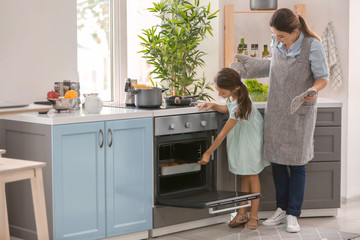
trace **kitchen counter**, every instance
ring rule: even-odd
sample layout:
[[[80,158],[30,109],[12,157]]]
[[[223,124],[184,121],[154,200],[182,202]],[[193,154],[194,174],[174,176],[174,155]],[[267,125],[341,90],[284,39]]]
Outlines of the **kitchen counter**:
[[[25,122],[35,123],[49,125],[56,125],[78,123],[102,121],[137,118],[154,117],[174,115],[195,113],[200,111],[195,107],[184,107],[164,109],[149,109],[125,108],[103,107],[102,111],[98,114],[89,114],[85,111],[81,109],[73,112],[64,112],[58,113],[52,109],[47,114],[29,113],[18,114],[14,115],[4,116],[3,119]],[[319,108],[342,107],[342,103],[331,99],[319,98],[317,106]],[[255,102],[255,105],[260,109],[266,107],[266,102]],[[199,110],[202,112],[206,110]]]

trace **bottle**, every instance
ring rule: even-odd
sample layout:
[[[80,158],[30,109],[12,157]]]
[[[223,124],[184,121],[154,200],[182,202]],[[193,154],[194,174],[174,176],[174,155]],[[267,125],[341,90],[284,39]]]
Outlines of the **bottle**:
[[[256,50],[256,44],[251,44],[251,47],[250,56],[256,58],[257,57]]]
[[[244,54],[244,44],[245,46],[244,42],[244,38],[242,37],[241,36],[240,43],[239,45],[238,43],[237,52],[239,54]],[[238,62],[240,62],[242,61],[238,59]]]
[[[270,52],[268,51],[268,47],[265,43],[264,47],[264,51],[262,53],[262,58],[264,59],[268,59],[270,56]]]
[[[247,44],[244,44],[244,47],[243,54],[248,56],[249,54],[247,48]]]

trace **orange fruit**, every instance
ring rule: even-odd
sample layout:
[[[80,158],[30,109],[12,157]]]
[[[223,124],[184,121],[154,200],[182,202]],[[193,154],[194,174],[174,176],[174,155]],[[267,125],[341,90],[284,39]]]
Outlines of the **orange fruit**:
[[[68,90],[67,92],[66,90],[65,97],[66,98],[76,98],[77,96],[77,92],[76,92],[73,90]]]

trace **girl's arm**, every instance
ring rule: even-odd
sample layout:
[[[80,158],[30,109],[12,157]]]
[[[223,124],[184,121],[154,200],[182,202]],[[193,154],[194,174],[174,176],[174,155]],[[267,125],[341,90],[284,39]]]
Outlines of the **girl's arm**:
[[[203,155],[200,161],[198,161],[198,163],[204,165],[208,163],[212,154],[218,147],[220,145],[227,135],[232,129],[236,124],[238,120],[229,118],[221,131],[212,144]]]
[[[228,114],[229,113],[228,110],[227,105],[221,105],[214,103],[206,102],[204,103],[200,104],[202,105],[198,105],[196,106],[200,109],[205,108],[207,110],[211,109],[216,111],[222,113]]]

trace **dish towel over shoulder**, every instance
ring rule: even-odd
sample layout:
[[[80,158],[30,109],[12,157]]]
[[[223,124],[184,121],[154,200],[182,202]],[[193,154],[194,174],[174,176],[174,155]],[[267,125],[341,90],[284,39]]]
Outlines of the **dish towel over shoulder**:
[[[322,37],[322,41],[324,48],[326,56],[328,66],[329,70],[329,78],[332,88],[337,89],[343,84],[341,70],[335,40],[333,23],[334,22],[330,21],[325,29]]]

